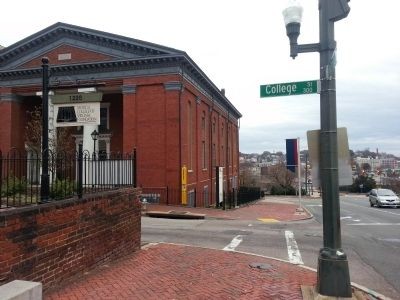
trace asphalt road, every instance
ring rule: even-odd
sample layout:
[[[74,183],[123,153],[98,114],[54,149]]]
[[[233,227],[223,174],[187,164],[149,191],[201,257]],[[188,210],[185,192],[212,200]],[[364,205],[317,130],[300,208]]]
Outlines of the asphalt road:
[[[351,274],[358,273],[351,278],[362,279],[366,286],[377,286],[376,290],[385,284],[380,279],[391,285],[395,291],[390,295],[394,298],[400,299],[400,209],[392,208],[382,208],[370,207],[367,197],[363,196],[356,197],[352,196],[345,196],[341,198],[341,214],[342,244],[345,252],[348,256]],[[305,206],[311,211],[318,222],[322,224],[322,208],[307,200]],[[370,274],[376,273],[377,276],[370,276]]]
[[[245,252],[272,257],[311,267],[317,269],[318,253],[323,244],[322,231],[322,208],[320,199],[302,199],[303,206],[314,214],[314,219],[304,221],[284,223],[266,223],[256,220],[247,221],[211,220],[182,220],[142,218],[142,242],[166,242],[184,244],[219,249],[232,250]],[[355,282],[394,299],[400,299],[400,278],[399,274],[400,266],[400,209],[386,209],[370,208],[366,197],[341,197],[342,240],[343,248],[348,257],[351,281]]]

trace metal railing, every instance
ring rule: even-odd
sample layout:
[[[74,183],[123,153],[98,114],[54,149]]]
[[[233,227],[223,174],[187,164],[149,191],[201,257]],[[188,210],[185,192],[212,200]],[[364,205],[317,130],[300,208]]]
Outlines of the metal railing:
[[[147,203],[173,205],[185,205],[191,207],[214,207],[226,209],[231,209],[241,205],[244,205],[248,203],[262,198],[263,194],[259,188],[249,188],[231,189],[228,191],[224,191],[223,196],[223,201],[217,204],[215,197],[215,189],[211,195],[211,190],[203,189],[189,188],[187,191],[186,204],[182,204],[182,190],[165,187],[141,187],[142,191],[141,200]]]
[[[49,201],[59,200],[77,196],[80,197],[84,194],[94,193],[129,186],[136,187],[136,150],[131,153],[127,154],[116,153],[102,154],[101,156],[91,155],[86,151],[69,154],[63,152],[57,153],[48,150],[49,180]],[[0,209],[41,203],[40,198],[41,185],[40,180],[41,176],[42,154],[35,151],[26,151],[22,152],[16,149],[12,149],[4,155],[0,149],[0,186],[1,204]]]

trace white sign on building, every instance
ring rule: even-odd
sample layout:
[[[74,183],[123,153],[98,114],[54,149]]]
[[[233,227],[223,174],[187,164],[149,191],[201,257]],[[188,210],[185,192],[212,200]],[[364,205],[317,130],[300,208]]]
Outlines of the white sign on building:
[[[224,168],[222,167],[217,167],[218,169],[218,174],[217,172],[218,177],[217,179],[219,188],[218,191],[218,203],[222,203],[223,201],[223,184]]]
[[[58,104],[54,104],[54,126],[57,127],[78,126],[89,125],[100,125],[100,102],[89,102],[87,103]]]
[[[62,94],[57,94],[51,97],[51,101],[54,105],[54,110],[53,114],[54,118],[54,127],[80,126],[87,125],[100,125],[100,103],[102,99],[102,92],[94,92],[92,93],[84,93]]]

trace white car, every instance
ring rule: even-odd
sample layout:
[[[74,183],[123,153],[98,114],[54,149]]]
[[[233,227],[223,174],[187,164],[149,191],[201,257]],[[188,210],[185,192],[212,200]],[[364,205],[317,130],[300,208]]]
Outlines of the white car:
[[[388,189],[372,189],[368,194],[369,198],[370,206],[376,205],[378,207],[386,207],[384,206],[392,207],[396,207],[400,208],[400,200],[399,198],[392,190]]]

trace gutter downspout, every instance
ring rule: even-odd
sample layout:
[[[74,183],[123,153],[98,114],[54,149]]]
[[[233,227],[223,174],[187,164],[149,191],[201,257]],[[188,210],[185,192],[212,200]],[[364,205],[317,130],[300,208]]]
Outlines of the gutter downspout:
[[[178,191],[179,189],[179,195],[180,203],[178,204],[182,205],[182,198],[181,200],[182,194],[182,178],[181,174],[182,166],[182,119],[182,107],[181,109],[182,104],[183,82],[183,70],[182,61],[180,64],[180,77],[181,75],[180,82],[181,86],[180,88],[179,97],[178,101],[179,101],[178,105],[179,111],[179,170],[178,174],[179,178],[179,183],[180,185]]]
[[[226,173],[227,179],[226,177],[227,183],[227,191],[226,200],[228,200],[229,193],[230,189],[230,185],[229,170],[229,131],[230,116],[229,115],[229,109],[227,109],[227,116],[226,135]],[[225,204],[225,209],[226,207],[226,202]]]
[[[212,106],[209,110],[210,115],[209,120],[210,120],[209,125],[209,132],[210,130],[209,139],[209,159],[210,179],[210,192],[208,204],[209,204],[210,207],[210,202],[212,202],[213,190],[213,176],[214,172],[213,167],[213,153],[212,149],[213,145],[213,119],[212,117],[214,109],[214,100],[212,97]]]

